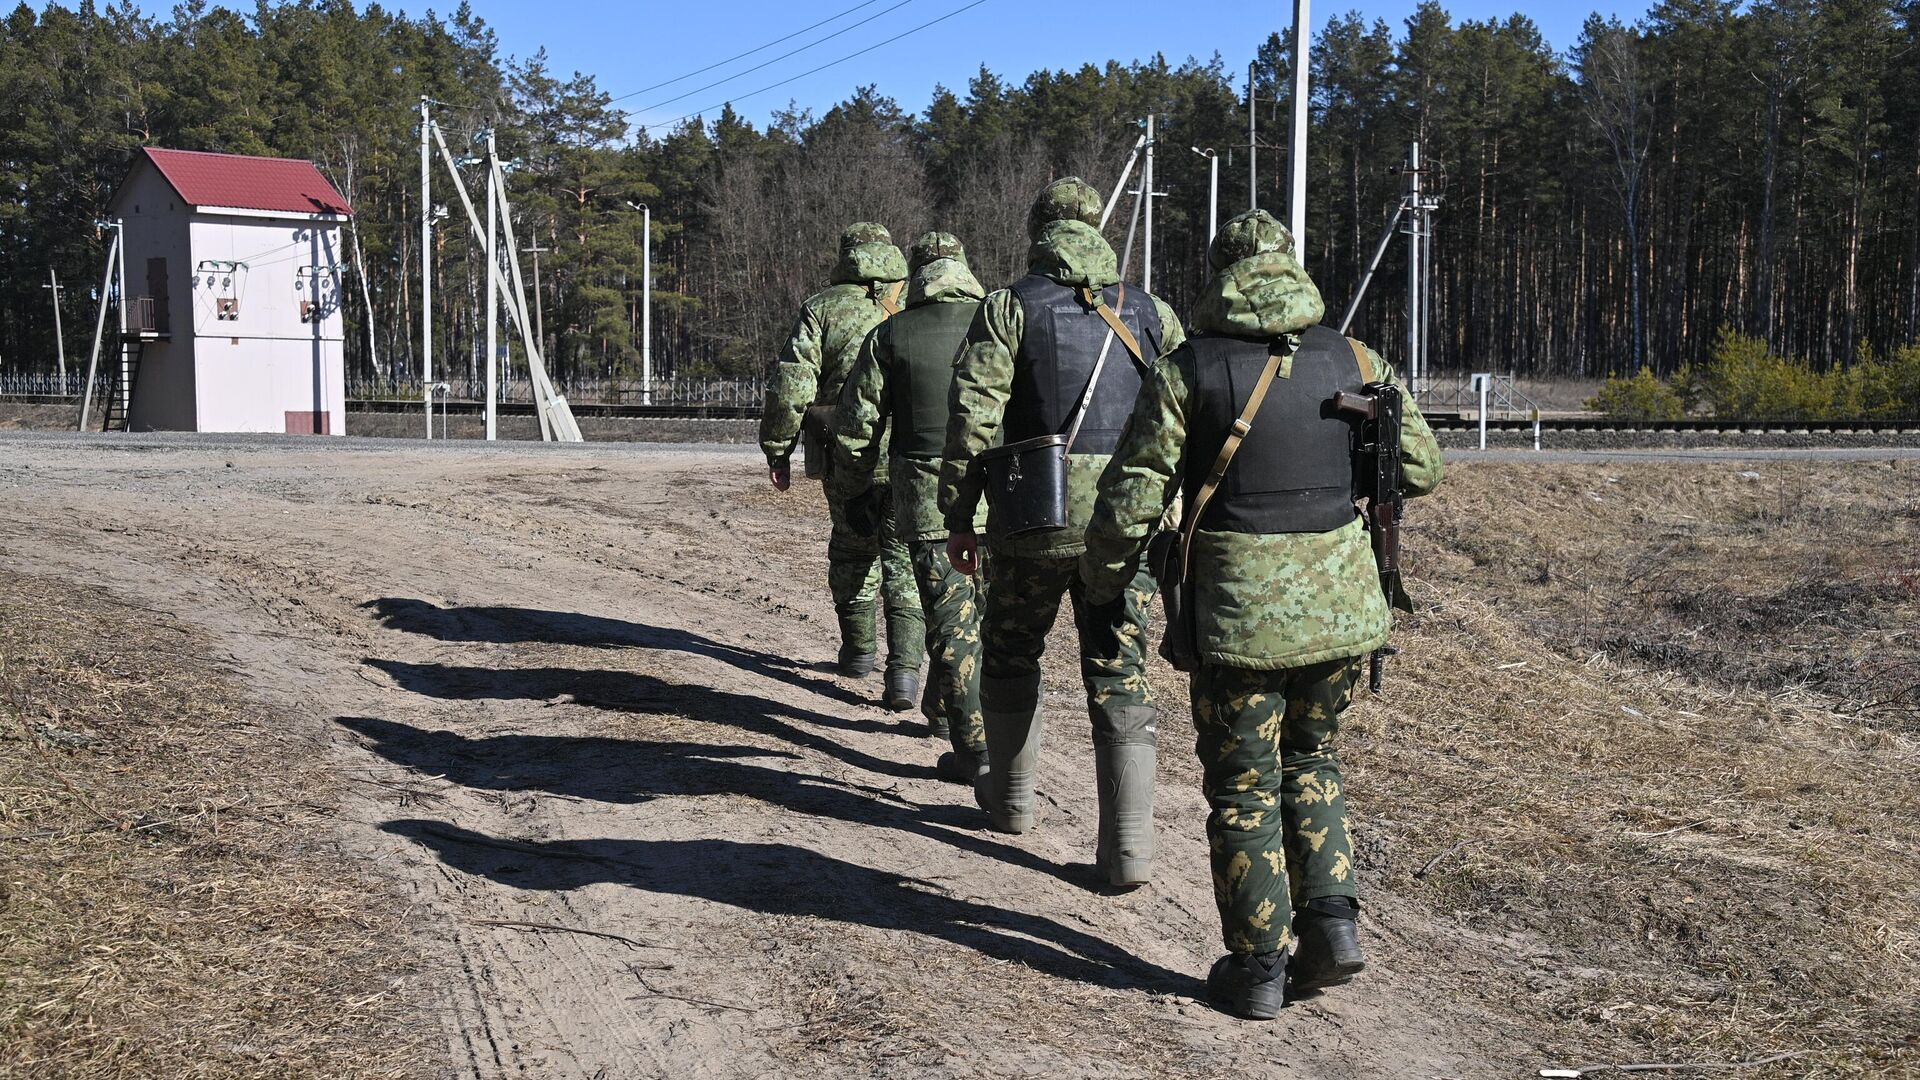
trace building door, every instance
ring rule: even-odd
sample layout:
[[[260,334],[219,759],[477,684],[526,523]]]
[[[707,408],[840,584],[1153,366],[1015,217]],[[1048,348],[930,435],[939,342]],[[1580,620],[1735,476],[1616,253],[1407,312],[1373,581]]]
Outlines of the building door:
[[[147,291],[152,302],[154,331],[161,335],[170,335],[170,308],[166,259],[162,257],[150,257],[147,261]]]

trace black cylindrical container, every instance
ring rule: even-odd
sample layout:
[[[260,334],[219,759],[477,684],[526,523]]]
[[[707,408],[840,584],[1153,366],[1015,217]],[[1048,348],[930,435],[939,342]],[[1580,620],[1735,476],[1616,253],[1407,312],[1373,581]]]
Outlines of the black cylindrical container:
[[[1063,529],[1067,526],[1067,435],[1057,434],[1029,439],[984,451],[977,458],[985,475],[991,530],[1007,538],[1040,531]]]

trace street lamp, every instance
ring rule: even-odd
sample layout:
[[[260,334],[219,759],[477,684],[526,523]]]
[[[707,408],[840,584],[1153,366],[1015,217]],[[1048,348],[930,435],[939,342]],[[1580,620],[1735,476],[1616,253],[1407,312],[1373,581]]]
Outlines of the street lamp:
[[[1217,213],[1219,170],[1219,160],[1217,151],[1210,147],[1205,149],[1190,147],[1194,152],[1208,159],[1210,175],[1209,186],[1209,244],[1217,231]]]

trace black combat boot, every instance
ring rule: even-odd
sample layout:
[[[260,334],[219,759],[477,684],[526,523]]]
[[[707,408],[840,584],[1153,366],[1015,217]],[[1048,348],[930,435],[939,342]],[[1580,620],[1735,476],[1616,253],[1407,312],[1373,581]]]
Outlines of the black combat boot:
[[[1291,965],[1292,993],[1298,995],[1347,983],[1365,968],[1365,958],[1357,936],[1357,901],[1347,897],[1336,896],[1308,900],[1293,916],[1293,931],[1298,943]]]
[[[914,708],[918,701],[920,689],[920,680],[918,671],[910,669],[894,669],[886,672],[886,684],[883,701],[887,709],[894,712],[904,712]]]
[[[842,646],[838,655],[837,670],[840,675],[861,680],[873,672],[877,656],[871,652],[863,654],[852,651],[848,646]]]
[[[1287,956],[1283,951],[1257,955],[1231,953],[1215,962],[1207,978],[1208,1001],[1214,1007],[1239,1018],[1253,1020],[1270,1020],[1276,1018],[1286,1001]]]
[[[982,678],[982,712],[990,767],[975,783],[976,801],[988,812],[992,825],[997,831],[1020,834],[1033,828],[1035,775],[1043,737],[1044,721],[1039,702],[1040,677],[1037,672],[1024,678]]]
[[[1129,889],[1146,883],[1151,875],[1156,845],[1153,813],[1156,771],[1156,746],[1152,743],[1129,743],[1117,745],[1095,745],[1095,758],[1098,793],[1098,838],[1095,857],[1096,869],[1110,886]]]
[[[988,759],[985,751],[960,749],[942,753],[936,764],[937,773],[944,780],[971,785],[980,782],[988,773]]]

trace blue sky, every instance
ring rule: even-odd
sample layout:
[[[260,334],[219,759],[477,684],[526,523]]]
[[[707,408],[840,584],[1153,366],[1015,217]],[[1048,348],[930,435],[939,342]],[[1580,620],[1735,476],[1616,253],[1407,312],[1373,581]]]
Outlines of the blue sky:
[[[872,83],[913,111],[925,107],[937,83],[961,89],[982,64],[1015,81],[1040,68],[1076,68],[1084,63],[1146,58],[1160,51],[1176,64],[1190,55],[1204,60],[1218,50],[1229,68],[1244,68],[1261,39],[1291,27],[1291,3],[1200,0],[1040,3],[1024,0],[984,0],[978,6],[857,58],[741,101],[736,107],[758,124],[792,100],[821,112],[862,83]],[[748,0],[725,3],[642,3],[618,8],[559,0],[536,4],[506,0],[475,0],[475,10],[497,30],[503,51],[525,55],[544,44],[555,70],[591,72],[610,94],[626,95],[771,41],[853,6],[858,0],[814,0],[800,5]],[[861,10],[734,63],[620,102],[623,108],[641,108],[634,121],[659,125],[825,64],[965,7],[974,0],[876,0]],[[1645,12],[1647,4],[1528,5],[1518,1],[1458,0],[1445,5],[1456,21],[1502,17],[1526,8],[1556,49],[1571,46],[1588,11],[1596,9],[1631,21]],[[1312,8],[1315,27],[1348,10],[1384,19],[1399,33],[1417,0],[1323,0]],[[656,108],[647,108],[837,32],[838,36],[764,68]]]
[[[649,92],[634,93],[790,34],[852,7],[861,0],[811,0],[798,4],[759,0],[648,0],[616,5],[569,0],[472,0],[474,10],[497,32],[503,54],[525,57],[545,46],[554,73],[587,72],[642,124],[660,125],[731,99],[757,125],[792,101],[819,113],[869,82],[910,110],[924,109],[937,83],[961,90],[982,64],[1014,82],[1036,69],[1078,68],[1082,63],[1143,59],[1162,52],[1174,63],[1219,52],[1229,69],[1245,68],[1260,40],[1291,28],[1292,4],[1278,0],[1256,3],[1198,0],[1037,3],[1032,0],[870,0],[857,11],[735,62]],[[1648,3],[1525,4],[1520,0],[1455,0],[1444,5],[1455,20],[1498,18],[1526,10],[1556,49],[1572,45],[1589,10],[1633,20],[1646,12]],[[1348,9],[1386,20],[1398,35],[1418,0],[1322,0],[1312,6],[1315,28]],[[875,45],[866,54],[751,97],[747,94]],[[142,6],[158,18],[168,17],[171,0],[145,0]],[[954,12],[950,18],[888,45],[887,39]],[[389,6],[416,12],[423,5],[404,2]],[[244,12],[252,4],[225,0]],[[459,0],[434,5],[445,12]],[[772,59],[761,71],[742,71]]]

